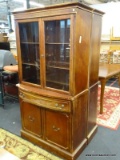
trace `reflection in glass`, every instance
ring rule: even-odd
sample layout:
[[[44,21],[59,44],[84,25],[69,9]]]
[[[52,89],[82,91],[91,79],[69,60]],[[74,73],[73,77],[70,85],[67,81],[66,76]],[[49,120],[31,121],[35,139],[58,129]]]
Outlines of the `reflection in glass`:
[[[61,20],[47,21],[45,23],[45,42],[46,68],[46,86],[49,87],[67,91],[69,91],[69,64],[70,58],[69,60],[70,54],[70,19],[63,19],[65,20]]]

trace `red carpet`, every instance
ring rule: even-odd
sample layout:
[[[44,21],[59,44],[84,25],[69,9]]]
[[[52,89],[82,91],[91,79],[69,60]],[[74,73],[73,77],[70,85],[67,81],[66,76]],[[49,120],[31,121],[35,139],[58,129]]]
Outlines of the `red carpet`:
[[[119,88],[111,87],[106,86],[105,88],[104,99],[104,104],[103,106],[104,110],[103,114],[99,114],[100,106],[100,86],[98,89],[98,107],[97,124],[111,129],[116,130],[118,128],[120,121],[120,97]]]

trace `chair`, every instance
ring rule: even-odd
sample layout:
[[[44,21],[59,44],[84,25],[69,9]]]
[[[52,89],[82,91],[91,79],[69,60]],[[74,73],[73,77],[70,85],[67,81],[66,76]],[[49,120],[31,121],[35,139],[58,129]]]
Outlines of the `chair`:
[[[3,97],[2,97],[3,99],[1,100],[4,108],[4,98],[5,96],[13,98],[18,99],[18,87],[17,89],[16,85],[18,82],[18,65],[8,65],[10,66],[5,66],[4,65],[3,70],[1,74],[2,86]]]
[[[106,51],[101,51],[100,54],[100,63],[108,63],[108,64],[113,62],[112,57],[113,56],[112,53],[113,55],[112,51],[108,50]]]
[[[119,50],[114,52],[113,53],[113,63],[117,63],[120,64],[120,51]]]

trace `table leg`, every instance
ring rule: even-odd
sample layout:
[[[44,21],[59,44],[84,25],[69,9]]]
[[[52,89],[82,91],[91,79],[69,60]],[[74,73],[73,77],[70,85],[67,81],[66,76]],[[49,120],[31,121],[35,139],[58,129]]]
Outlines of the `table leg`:
[[[104,97],[104,93],[106,81],[106,79],[102,79],[100,80],[101,84],[101,89],[100,102],[100,114],[104,113],[103,112],[103,105]]]

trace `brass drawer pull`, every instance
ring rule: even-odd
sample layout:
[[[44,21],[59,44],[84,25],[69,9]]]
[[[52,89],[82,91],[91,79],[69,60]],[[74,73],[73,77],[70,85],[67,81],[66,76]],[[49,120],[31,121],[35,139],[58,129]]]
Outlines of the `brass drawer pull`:
[[[20,97],[24,98],[24,94],[22,93],[20,93],[19,96],[22,96]]]
[[[57,103],[54,105],[57,107],[60,105]],[[61,105],[62,109],[65,105],[63,104]]]
[[[24,95],[20,92],[19,96],[20,96]]]
[[[29,119],[32,123],[34,121],[34,117],[29,116]]]
[[[53,125],[53,127],[52,127],[54,131],[59,131],[61,129],[59,128],[58,128]]]
[[[56,103],[55,106],[58,107],[58,103]]]

